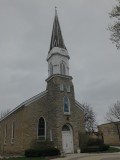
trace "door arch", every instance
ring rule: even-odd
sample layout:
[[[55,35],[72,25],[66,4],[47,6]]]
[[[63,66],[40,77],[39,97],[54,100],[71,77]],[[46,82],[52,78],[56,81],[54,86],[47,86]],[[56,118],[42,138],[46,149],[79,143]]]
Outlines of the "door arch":
[[[74,152],[73,147],[73,133],[72,128],[69,124],[65,124],[62,128],[62,141],[63,151],[66,153],[73,153]]]

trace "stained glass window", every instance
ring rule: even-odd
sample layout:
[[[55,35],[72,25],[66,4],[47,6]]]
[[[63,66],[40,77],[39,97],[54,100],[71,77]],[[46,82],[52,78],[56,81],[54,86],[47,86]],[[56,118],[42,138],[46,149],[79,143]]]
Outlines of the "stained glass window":
[[[70,113],[70,106],[69,99],[66,95],[64,98],[64,113]]]

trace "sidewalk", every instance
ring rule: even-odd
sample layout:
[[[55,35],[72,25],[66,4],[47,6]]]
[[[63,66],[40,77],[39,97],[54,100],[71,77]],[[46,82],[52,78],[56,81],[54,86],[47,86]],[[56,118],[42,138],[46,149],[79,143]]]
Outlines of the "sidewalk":
[[[120,152],[116,152],[118,153],[103,153],[91,154],[81,153],[71,154],[67,154],[66,157],[62,158],[53,159],[56,160],[120,160]]]

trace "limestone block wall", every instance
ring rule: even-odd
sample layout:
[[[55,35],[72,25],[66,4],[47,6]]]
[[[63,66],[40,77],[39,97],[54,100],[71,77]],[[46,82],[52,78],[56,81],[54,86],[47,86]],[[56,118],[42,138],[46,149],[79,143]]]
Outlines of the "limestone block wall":
[[[117,130],[117,128],[115,124],[111,123],[106,123],[108,124],[99,125],[98,127],[99,131],[103,133],[104,143],[110,145],[120,145],[120,139],[119,135],[118,130],[119,129],[120,132],[120,128],[119,126]]]
[[[51,114],[49,112],[50,108],[47,96],[46,94],[45,96],[28,105],[22,107],[11,114],[0,122],[0,152],[3,153],[24,153],[25,150],[34,147],[36,143],[41,143],[38,139],[38,124],[40,117],[43,117],[45,119],[46,125],[46,141],[50,141],[50,132],[51,126],[55,126],[54,127],[51,127],[54,129],[56,125],[55,125],[56,121],[55,122],[55,117],[54,115],[52,119],[51,116]],[[14,132],[14,140],[12,143],[12,125],[13,121],[15,125]],[[5,129],[7,125],[7,133],[6,144],[5,141]],[[54,121],[53,119],[54,117]]]
[[[3,153],[22,153],[24,151],[23,146],[23,140],[24,124],[23,126],[24,120],[24,106],[22,107],[10,115],[6,118],[1,121],[0,124],[0,152]],[[12,124],[14,121],[14,139],[12,139]],[[6,137],[5,139],[5,135],[6,133]]]
[[[46,125],[46,141],[50,141],[50,130],[52,125],[54,125],[55,128],[55,125],[56,121],[54,120],[53,122],[52,120],[50,112],[49,113],[50,108],[47,97],[47,95],[38,100],[27,106],[26,107],[24,113],[26,115],[24,120],[25,124],[24,128],[25,128],[23,135],[24,134],[23,138],[24,136],[24,150],[29,148],[33,148],[36,143],[40,146],[42,142],[40,140],[39,142],[38,135],[38,123],[40,118],[43,117],[45,121]]]
[[[73,131],[73,139],[74,147],[75,151],[79,146],[79,143],[78,132],[85,132],[84,123],[84,117],[83,110],[80,110],[75,104],[74,89],[71,78],[69,76],[68,78],[64,77],[65,78],[57,76],[53,78],[48,82],[48,90],[49,100],[52,107],[56,114],[56,123],[57,121],[56,127],[56,131],[55,135],[56,139],[56,147],[57,145],[59,149],[62,149],[62,128],[65,124],[69,124],[72,127]],[[69,98],[70,104],[70,114],[64,114],[63,105],[63,100],[64,96],[66,96]],[[63,83],[64,89],[62,92],[60,89],[60,83]],[[70,86],[70,91],[68,92],[66,88],[66,86]]]
[[[1,121],[0,122],[0,150],[2,154],[3,152],[10,153],[24,153],[25,150],[31,148],[35,147],[36,143],[40,147],[42,143],[44,143],[39,140],[38,135],[38,123],[40,118],[43,117],[45,121],[46,133],[46,142],[52,142],[53,145],[61,150],[62,150],[62,128],[65,124],[69,124],[71,127],[73,132],[73,136],[74,150],[76,151],[79,146],[79,143],[78,132],[85,132],[84,123],[84,117],[83,110],[82,110],[75,104],[74,89],[72,82],[71,77],[61,77],[57,76],[49,80],[47,87],[48,92],[42,97],[28,104],[26,104],[11,114]],[[65,96],[69,97],[70,105],[70,114],[64,114],[63,104],[63,100],[64,96]],[[14,136],[14,140],[11,144],[12,130],[12,125],[13,121],[15,123]],[[5,141],[5,129],[7,125],[7,133],[6,144]],[[60,90],[60,83],[63,83],[64,89],[65,90]],[[70,91],[67,91],[66,86],[70,86]]]

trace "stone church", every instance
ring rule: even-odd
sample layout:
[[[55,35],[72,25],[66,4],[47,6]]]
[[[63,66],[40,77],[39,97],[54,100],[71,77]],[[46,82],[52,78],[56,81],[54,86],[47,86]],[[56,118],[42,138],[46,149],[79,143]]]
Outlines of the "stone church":
[[[40,145],[44,143],[50,143],[55,147],[66,153],[72,153],[76,152],[79,147],[79,135],[78,137],[79,132],[85,132],[84,121],[84,108],[79,102],[75,100],[74,90],[74,86],[72,82],[72,76],[69,75],[69,61],[70,57],[67,49],[64,42],[58,18],[57,12],[55,9],[55,15],[53,25],[52,35],[51,37],[50,48],[47,56],[48,68],[48,77],[46,80],[47,85],[46,90],[39,94],[29,99],[22,103],[3,118],[0,121],[0,153],[24,153],[25,150],[33,147],[33,143],[34,144]]]

